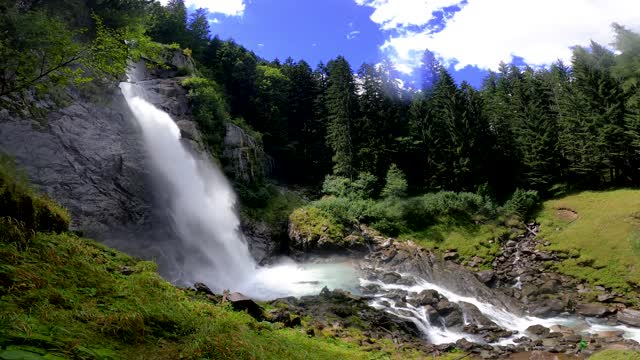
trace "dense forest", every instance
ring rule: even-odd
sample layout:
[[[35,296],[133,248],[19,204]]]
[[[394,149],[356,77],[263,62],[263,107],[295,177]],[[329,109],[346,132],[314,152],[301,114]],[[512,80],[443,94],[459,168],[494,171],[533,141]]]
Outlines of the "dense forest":
[[[33,86],[46,89],[46,85],[72,81],[80,84],[96,78],[121,77],[128,56],[154,58],[154,43],[177,44],[198,62],[198,79],[190,82],[194,115],[204,132],[207,144],[214,153],[221,146],[225,121],[238,121],[254,129],[273,161],[272,177],[281,183],[319,186],[328,174],[354,181],[359,178],[372,183],[375,195],[382,189],[389,168],[406,175],[409,194],[443,190],[481,192],[501,200],[517,188],[532,189],[546,195],[556,186],[571,188],[598,188],[639,184],[640,178],[640,65],[640,36],[614,23],[616,52],[596,42],[587,47],[574,47],[572,64],[556,63],[544,69],[501,63],[498,72],[490,72],[480,90],[465,83],[457,85],[446,69],[428,50],[424,55],[421,90],[400,87],[391,61],[362,65],[356,70],[341,56],[314,68],[303,60],[266,61],[232,40],[222,40],[211,34],[204,8],[189,14],[182,0],[172,0],[165,6],[146,0],[82,1],[62,0],[58,1],[3,1],[0,26],[3,36],[0,57],[5,65],[0,81],[1,93],[8,96]],[[250,195],[260,197],[260,184],[247,184]],[[52,16],[52,11],[65,7],[64,17]]]

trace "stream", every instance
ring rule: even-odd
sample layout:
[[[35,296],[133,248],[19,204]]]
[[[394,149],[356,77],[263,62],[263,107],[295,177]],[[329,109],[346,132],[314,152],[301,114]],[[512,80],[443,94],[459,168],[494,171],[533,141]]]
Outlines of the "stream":
[[[142,132],[145,145],[151,159],[154,176],[161,178],[170,202],[169,213],[173,228],[181,240],[180,247],[189,260],[184,264],[181,280],[188,283],[203,282],[216,291],[227,289],[241,292],[256,299],[265,300],[289,296],[317,295],[325,286],[331,289],[343,289],[366,297],[372,307],[413,322],[428,340],[435,344],[451,343],[464,337],[482,343],[483,339],[462,332],[462,326],[447,327],[441,319],[435,319],[428,314],[425,307],[411,305],[411,300],[424,290],[434,290],[454,304],[473,304],[482,314],[500,327],[519,334],[500,340],[500,344],[510,343],[530,326],[538,324],[548,327],[555,325],[568,326],[582,333],[618,330],[624,331],[624,337],[640,341],[640,329],[602,324],[595,319],[582,320],[572,316],[545,319],[516,315],[493,303],[491,297],[483,299],[452,291],[445,286],[435,284],[409,273],[400,273],[400,280],[384,282],[382,277],[365,276],[362,270],[370,265],[365,261],[339,257],[301,264],[285,257],[277,261],[271,266],[259,267],[249,253],[246,242],[238,229],[240,222],[235,210],[236,198],[232,188],[215,163],[181,141],[180,130],[169,114],[155,107],[146,100],[145,88],[136,84],[136,68],[127,73],[129,81],[120,85],[123,94]],[[468,324],[466,311],[463,323]]]

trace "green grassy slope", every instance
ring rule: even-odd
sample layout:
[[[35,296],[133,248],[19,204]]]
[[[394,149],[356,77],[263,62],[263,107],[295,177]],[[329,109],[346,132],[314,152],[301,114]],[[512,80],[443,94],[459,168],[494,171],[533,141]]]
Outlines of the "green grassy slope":
[[[640,285],[640,190],[623,189],[614,191],[598,192],[585,192],[546,202],[538,216],[542,226],[542,236],[551,243],[550,249],[563,252],[567,258],[557,265],[558,270],[596,285],[602,285],[626,292]]]
[[[280,329],[275,325],[257,322],[246,314],[234,312],[224,306],[212,304],[188,291],[177,289],[159,277],[155,271],[156,265],[150,262],[139,261],[94,242],[68,235],[38,234],[23,251],[11,243],[0,243],[0,347],[0,359],[11,358],[11,354],[30,353],[29,359],[59,358],[188,359],[212,358],[221,359],[288,359],[370,358],[368,354],[347,343],[325,339],[309,338],[302,329]],[[129,275],[120,274],[126,266],[134,272]]]

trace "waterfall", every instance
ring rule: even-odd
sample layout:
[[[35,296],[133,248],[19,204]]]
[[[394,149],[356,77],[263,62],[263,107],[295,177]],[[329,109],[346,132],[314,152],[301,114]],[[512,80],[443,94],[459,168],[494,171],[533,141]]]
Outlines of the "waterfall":
[[[145,100],[145,90],[135,83],[127,82],[120,85],[124,97],[142,131],[145,146],[151,159],[153,175],[161,177],[164,183],[169,184],[165,190],[170,202],[168,212],[172,226],[182,242],[181,249],[187,256],[182,272],[184,282],[203,281],[217,290],[232,288],[249,280],[255,271],[256,265],[239,230],[240,221],[234,209],[236,200],[234,192],[222,173],[211,161],[189,150],[182,142],[179,128],[167,113],[155,107]]]

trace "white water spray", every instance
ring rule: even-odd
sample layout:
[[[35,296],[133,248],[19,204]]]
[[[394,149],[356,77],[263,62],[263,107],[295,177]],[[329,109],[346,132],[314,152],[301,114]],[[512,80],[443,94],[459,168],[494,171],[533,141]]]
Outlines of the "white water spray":
[[[179,128],[168,114],[154,106],[145,99],[145,88],[135,83],[137,70],[135,66],[128,74],[129,82],[121,83],[120,88],[137,122],[142,129],[143,139],[153,165],[154,175],[162,177],[169,186],[166,190],[170,203],[169,214],[174,228],[182,243],[175,246],[188,256],[181,270],[182,274],[181,280],[188,283],[203,282],[219,293],[223,290],[239,291],[258,299],[271,299],[285,296],[318,294],[323,286],[353,290],[359,285],[354,269],[354,265],[343,259],[323,264],[298,264],[289,259],[284,259],[274,266],[264,267],[257,266],[239,229],[240,221],[234,209],[236,198],[232,188],[222,173],[211,161],[189,150],[182,142]]]
[[[176,231],[186,249],[191,249],[184,265],[183,275],[187,281],[203,281],[219,289],[231,288],[248,280],[254,272],[256,266],[238,229],[240,222],[234,211],[235,195],[222,173],[207,160],[197,158],[180,141],[180,130],[168,114],[150,104],[144,98],[144,89],[133,83],[122,83],[120,87],[129,106],[142,130],[143,138],[151,159],[153,167],[170,185],[169,194],[170,204],[169,213]]]

